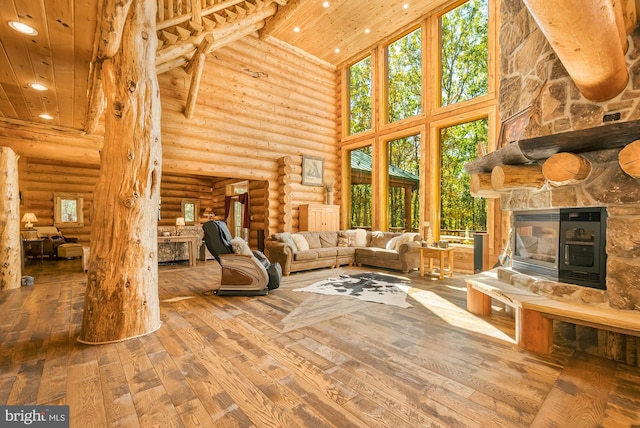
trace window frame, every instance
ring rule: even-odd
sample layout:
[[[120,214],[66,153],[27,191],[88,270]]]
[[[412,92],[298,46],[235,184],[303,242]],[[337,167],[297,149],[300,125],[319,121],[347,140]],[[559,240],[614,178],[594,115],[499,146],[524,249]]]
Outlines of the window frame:
[[[182,199],[181,204],[181,215],[185,221],[185,225],[194,225],[199,223],[200,201],[196,199]],[[189,221],[186,216],[186,205],[194,205],[194,217],[193,221]]]
[[[83,213],[84,207],[84,198],[81,194],[71,193],[54,193],[54,226],[59,227],[84,227],[84,217]],[[64,200],[76,200],[76,221],[72,222],[62,221],[62,206]]]

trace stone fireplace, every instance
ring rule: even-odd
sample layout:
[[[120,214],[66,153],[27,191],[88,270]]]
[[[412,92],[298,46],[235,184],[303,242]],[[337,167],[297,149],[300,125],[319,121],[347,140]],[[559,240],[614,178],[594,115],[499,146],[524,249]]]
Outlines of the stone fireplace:
[[[500,113],[503,120],[528,109],[526,125],[519,137],[523,140],[556,135],[569,136],[560,151],[571,152],[571,135],[579,136],[592,130],[602,135],[598,143],[581,147],[580,155],[590,163],[591,169],[587,178],[568,184],[558,185],[547,182],[538,188],[517,188],[500,192],[500,207],[506,211],[544,210],[577,207],[606,207],[607,218],[606,239],[606,298],[610,306],[617,309],[640,310],[640,179],[633,178],[622,170],[618,161],[618,154],[625,144],[640,138],[640,34],[638,26],[628,38],[629,46],[625,56],[630,81],[623,92],[611,100],[597,103],[588,100],[582,96],[521,0],[502,0],[501,5],[501,24],[499,35],[501,52],[500,65]],[[606,132],[598,132],[613,124],[629,125],[626,142],[617,140],[610,144]],[[546,159],[538,159],[529,163],[542,165]],[[574,143],[580,148],[580,138]]]

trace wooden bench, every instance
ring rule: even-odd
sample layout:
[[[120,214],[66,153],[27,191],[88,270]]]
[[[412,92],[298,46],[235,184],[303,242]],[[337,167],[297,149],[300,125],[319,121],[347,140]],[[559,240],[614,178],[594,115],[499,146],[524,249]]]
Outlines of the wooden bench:
[[[520,288],[499,280],[493,271],[466,277],[467,289],[467,310],[472,313],[485,316],[491,314],[491,299],[493,298],[515,309],[515,320],[516,342],[520,347],[533,352],[542,353],[552,353],[554,343],[553,324],[554,319],[570,323],[636,336],[640,336],[640,312],[629,310],[619,310],[613,308],[556,299],[551,298]]]

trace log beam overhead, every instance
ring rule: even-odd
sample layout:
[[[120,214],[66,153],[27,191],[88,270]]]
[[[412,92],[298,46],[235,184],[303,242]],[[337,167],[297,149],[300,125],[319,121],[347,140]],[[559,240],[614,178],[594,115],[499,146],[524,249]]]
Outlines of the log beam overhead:
[[[629,77],[624,56],[627,47],[624,14],[621,7],[614,7],[614,0],[595,0],[586,2],[578,0],[570,0],[559,2],[549,2],[545,0],[523,0],[526,6],[558,56],[570,76],[582,94],[591,101],[598,102],[609,100],[620,94],[627,85]]]

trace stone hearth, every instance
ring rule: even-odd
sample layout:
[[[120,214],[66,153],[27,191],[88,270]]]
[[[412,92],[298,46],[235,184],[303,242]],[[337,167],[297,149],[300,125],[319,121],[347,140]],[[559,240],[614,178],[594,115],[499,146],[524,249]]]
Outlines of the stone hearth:
[[[499,35],[501,52],[500,65],[500,116],[506,119],[518,112],[529,109],[527,123],[521,135],[523,139],[587,129],[603,126],[606,117],[617,115],[621,123],[640,119],[640,27],[636,28],[628,38],[629,44],[625,57],[630,78],[627,88],[614,99],[598,103],[591,102],[582,96],[521,0],[502,0],[501,5],[501,24]],[[576,184],[554,187],[547,183],[539,190],[524,189],[500,193],[501,208],[508,211],[571,207],[606,206],[608,211],[607,234],[607,298],[611,308],[640,310],[640,181],[625,174],[618,164],[619,148],[579,153],[591,163],[591,173],[586,179]],[[565,294],[566,285],[545,284],[543,288],[555,289],[552,293]]]

